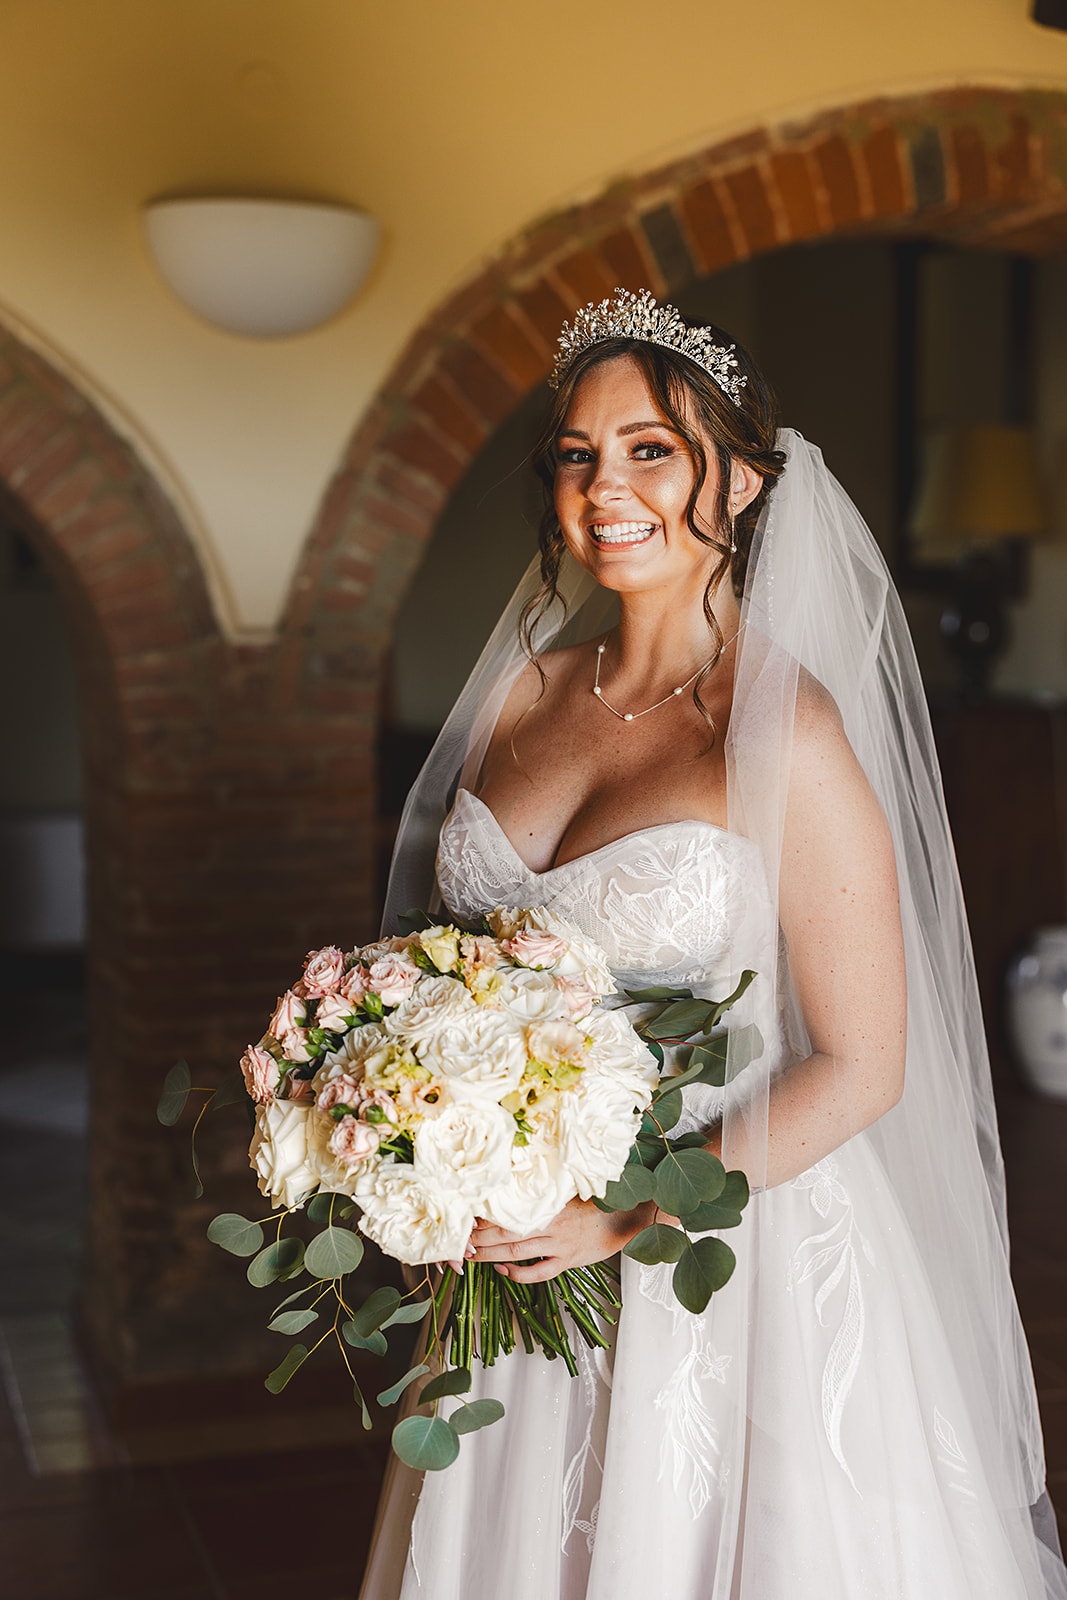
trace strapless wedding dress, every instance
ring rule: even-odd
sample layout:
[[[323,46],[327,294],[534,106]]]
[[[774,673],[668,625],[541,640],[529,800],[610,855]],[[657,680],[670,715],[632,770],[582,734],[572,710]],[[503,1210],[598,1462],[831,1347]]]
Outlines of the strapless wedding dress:
[[[753,1197],[741,1227],[726,1236],[739,1257],[735,1276],[698,1317],[683,1310],[671,1296],[670,1267],[644,1267],[622,1258],[623,1307],[612,1351],[594,1356],[575,1338],[581,1372],[571,1379],[561,1362],[519,1352],[475,1373],[473,1397],[495,1395],[507,1407],[504,1420],[464,1440],[456,1463],[424,1479],[396,1466],[382,1509],[362,1600],[715,1600],[1044,1600],[1047,1590],[1034,1541],[992,1502],[940,1325],[889,1180],[862,1133],[795,1180]],[[546,905],[571,918],[606,950],[621,988],[668,982],[721,998],[746,966],[766,975],[779,954],[761,862],[751,841],[702,821],[663,823],[540,874],[528,869],[484,803],[462,789],[440,839],[438,882],[451,913],[469,923],[494,906]],[[768,1044],[759,1071],[773,1070],[781,1042],[777,1019],[760,1002],[758,976],[732,1020],[757,1022]],[[686,1090],[686,1126],[715,1121],[717,1090]]]

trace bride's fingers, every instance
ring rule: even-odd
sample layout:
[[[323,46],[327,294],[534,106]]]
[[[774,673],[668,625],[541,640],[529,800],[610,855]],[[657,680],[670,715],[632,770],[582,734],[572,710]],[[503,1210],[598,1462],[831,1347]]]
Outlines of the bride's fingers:
[[[560,1259],[553,1256],[543,1256],[538,1259],[527,1260],[522,1263],[497,1264],[496,1271],[512,1281],[526,1283],[544,1282],[559,1275],[564,1268]]]

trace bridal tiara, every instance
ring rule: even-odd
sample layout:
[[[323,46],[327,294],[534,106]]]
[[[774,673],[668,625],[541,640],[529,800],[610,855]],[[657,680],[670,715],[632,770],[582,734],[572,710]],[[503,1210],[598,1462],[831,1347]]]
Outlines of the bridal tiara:
[[[646,288],[636,293],[621,288],[598,304],[592,302],[576,313],[573,323],[564,324],[559,338],[557,352],[548,381],[551,388],[557,389],[570,365],[582,351],[609,338],[619,337],[654,343],[682,355],[706,371],[723,393],[737,406],[742,404],[741,392],[748,379],[739,373],[733,347],[715,344],[711,329],[704,327],[687,327],[676,308],[668,304],[660,305]]]

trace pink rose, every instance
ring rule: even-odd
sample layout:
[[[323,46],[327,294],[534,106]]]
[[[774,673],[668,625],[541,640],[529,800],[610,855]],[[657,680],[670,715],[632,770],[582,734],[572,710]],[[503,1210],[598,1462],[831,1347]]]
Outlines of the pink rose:
[[[280,1040],[288,1032],[295,1028],[302,1027],[306,1020],[306,1006],[303,1000],[290,989],[276,1002],[276,1010],[269,1025],[269,1031],[273,1037]]]
[[[267,1051],[258,1046],[249,1046],[242,1057],[240,1064],[247,1091],[254,1102],[259,1105],[273,1100],[280,1076],[280,1070],[277,1062]]]
[[[595,993],[579,980],[567,977],[557,977],[555,981],[571,1020],[574,1021],[586,1016],[591,1009],[596,999]]]
[[[307,995],[312,998],[317,998],[338,989],[345,976],[344,954],[337,946],[329,946],[309,953],[305,964],[303,984]]]
[[[357,1003],[337,993],[329,993],[320,1000],[314,1020],[315,1026],[337,1032],[343,1031],[352,1025]]]
[[[356,1080],[346,1075],[342,1075],[330,1080],[320,1093],[317,1102],[318,1109],[326,1113],[336,1105],[343,1104],[356,1108],[360,1099],[360,1087]]]
[[[468,935],[460,939],[460,950],[466,974],[472,975],[480,971],[495,969],[502,964],[497,944],[491,937],[483,935],[479,936]]]
[[[304,1063],[313,1059],[315,1054],[309,1044],[306,1030],[297,1027],[289,1029],[279,1041],[286,1061],[298,1063]]]
[[[362,965],[357,964],[347,972],[338,992],[355,1007],[361,1002],[368,989],[368,971]]]
[[[422,974],[416,964],[407,956],[396,953],[388,953],[374,962],[369,971],[368,978],[368,987],[378,995],[384,1006],[396,1006],[409,997]]]
[[[367,1120],[367,1113],[372,1107],[380,1109],[386,1120],[394,1125],[398,1124],[399,1119],[396,1104],[390,1095],[384,1090],[377,1089],[364,1094],[359,1113],[360,1119]],[[374,1118],[369,1119],[380,1124],[381,1118]]]
[[[310,1098],[312,1092],[310,1080],[290,1075],[287,1097],[290,1101],[303,1101]]]
[[[345,1116],[337,1124],[329,1140],[329,1149],[344,1165],[353,1165],[368,1158],[376,1153],[380,1142],[379,1135],[374,1127],[351,1116]]]
[[[562,940],[555,935],[539,930],[520,930],[512,939],[503,942],[502,948],[516,962],[525,967],[539,969],[553,966],[564,953],[565,946]]]

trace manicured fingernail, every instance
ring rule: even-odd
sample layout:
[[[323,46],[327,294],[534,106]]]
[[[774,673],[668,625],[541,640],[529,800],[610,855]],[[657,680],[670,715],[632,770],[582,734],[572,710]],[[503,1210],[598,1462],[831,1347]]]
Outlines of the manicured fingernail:
[[[496,1271],[501,1275],[506,1277],[509,1275],[507,1266],[498,1264],[496,1267]]]

